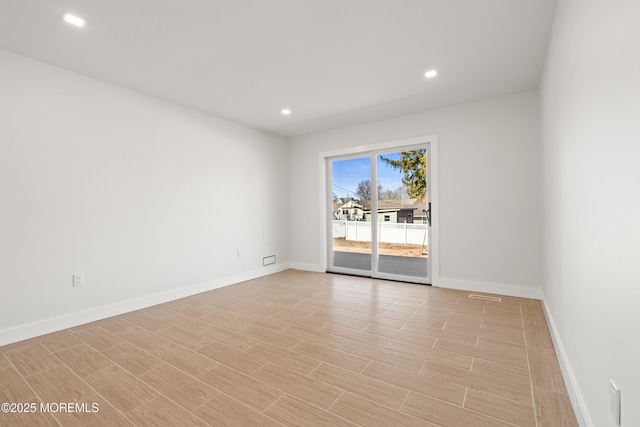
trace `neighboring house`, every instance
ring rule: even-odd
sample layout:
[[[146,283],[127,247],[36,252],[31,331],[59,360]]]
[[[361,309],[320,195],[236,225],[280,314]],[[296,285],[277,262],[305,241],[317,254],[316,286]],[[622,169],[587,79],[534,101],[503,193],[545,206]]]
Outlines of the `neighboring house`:
[[[414,198],[410,199],[378,200],[378,218],[379,222],[403,223],[426,223],[426,217],[427,203]],[[333,218],[336,220],[365,221],[371,221],[371,201],[365,201],[349,200],[345,202],[341,199],[336,199],[333,204]]]
[[[427,219],[426,212],[428,208],[428,202],[424,199],[422,199],[426,201],[419,201],[416,205],[416,209],[414,212],[414,223],[422,224],[427,223]]]
[[[333,205],[333,217],[337,220],[341,220],[360,221],[365,219],[364,212],[365,212],[363,204],[355,200],[350,200],[344,203],[338,198]]]
[[[378,200],[378,222],[405,223],[414,223],[417,217],[424,218],[424,214],[421,210],[418,212],[419,209],[424,209],[425,205],[420,203],[418,199],[399,199],[395,200]],[[362,202],[365,208],[364,214],[366,221],[371,221],[371,201]]]

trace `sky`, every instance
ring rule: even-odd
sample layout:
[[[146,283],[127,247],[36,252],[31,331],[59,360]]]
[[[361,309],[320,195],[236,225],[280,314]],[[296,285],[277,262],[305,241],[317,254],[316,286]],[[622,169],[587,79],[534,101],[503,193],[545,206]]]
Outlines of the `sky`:
[[[349,197],[355,197],[355,193],[358,183],[364,180],[370,179],[370,157],[365,157],[342,160],[334,160],[332,164],[333,174],[332,173],[333,183],[332,192],[340,198]],[[387,165],[380,160],[380,156],[377,156],[378,183],[382,184],[383,190],[395,190],[403,185],[402,183],[403,173]],[[392,153],[383,155],[386,157],[395,160],[400,158],[399,153]]]

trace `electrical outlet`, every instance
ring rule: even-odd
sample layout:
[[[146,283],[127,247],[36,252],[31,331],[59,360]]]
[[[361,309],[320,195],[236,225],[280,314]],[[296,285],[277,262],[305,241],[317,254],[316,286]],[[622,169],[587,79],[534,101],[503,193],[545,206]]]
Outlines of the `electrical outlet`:
[[[610,413],[616,424],[616,425],[620,425],[621,421],[620,417],[621,413],[621,409],[620,390],[616,385],[613,380],[610,379]]]
[[[84,282],[85,282],[83,273],[75,273],[77,274],[73,274],[73,287],[80,287],[84,286]]]

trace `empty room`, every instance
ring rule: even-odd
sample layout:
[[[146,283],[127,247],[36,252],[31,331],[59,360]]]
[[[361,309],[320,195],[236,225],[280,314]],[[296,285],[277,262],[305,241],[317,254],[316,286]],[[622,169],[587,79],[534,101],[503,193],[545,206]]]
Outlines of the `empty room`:
[[[634,0],[324,0],[152,1],[0,0],[0,426],[274,426],[607,427],[640,425],[640,343],[636,335],[640,322],[640,196],[640,3]]]

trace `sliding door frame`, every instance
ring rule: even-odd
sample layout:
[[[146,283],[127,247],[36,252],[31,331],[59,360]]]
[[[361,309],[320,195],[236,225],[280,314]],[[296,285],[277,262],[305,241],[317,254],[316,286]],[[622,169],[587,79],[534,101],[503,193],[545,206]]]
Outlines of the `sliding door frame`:
[[[423,283],[436,284],[439,278],[439,258],[438,253],[439,243],[438,220],[438,186],[437,135],[407,139],[321,152],[319,156],[320,176],[321,214],[322,270],[396,280],[405,280]],[[428,257],[428,281],[390,274],[378,273],[378,247],[372,243],[377,241],[377,227],[373,226],[377,224],[377,206],[378,202],[377,197],[372,197],[372,230],[371,271],[343,268],[333,268],[331,259],[332,249],[329,245],[329,232],[333,226],[333,214],[330,202],[332,198],[332,185],[331,161],[336,160],[369,156],[371,161],[371,174],[372,188],[377,188],[377,155],[397,151],[405,151],[427,147],[427,164],[429,176],[428,187],[429,202],[431,202],[431,224],[429,236]]]

